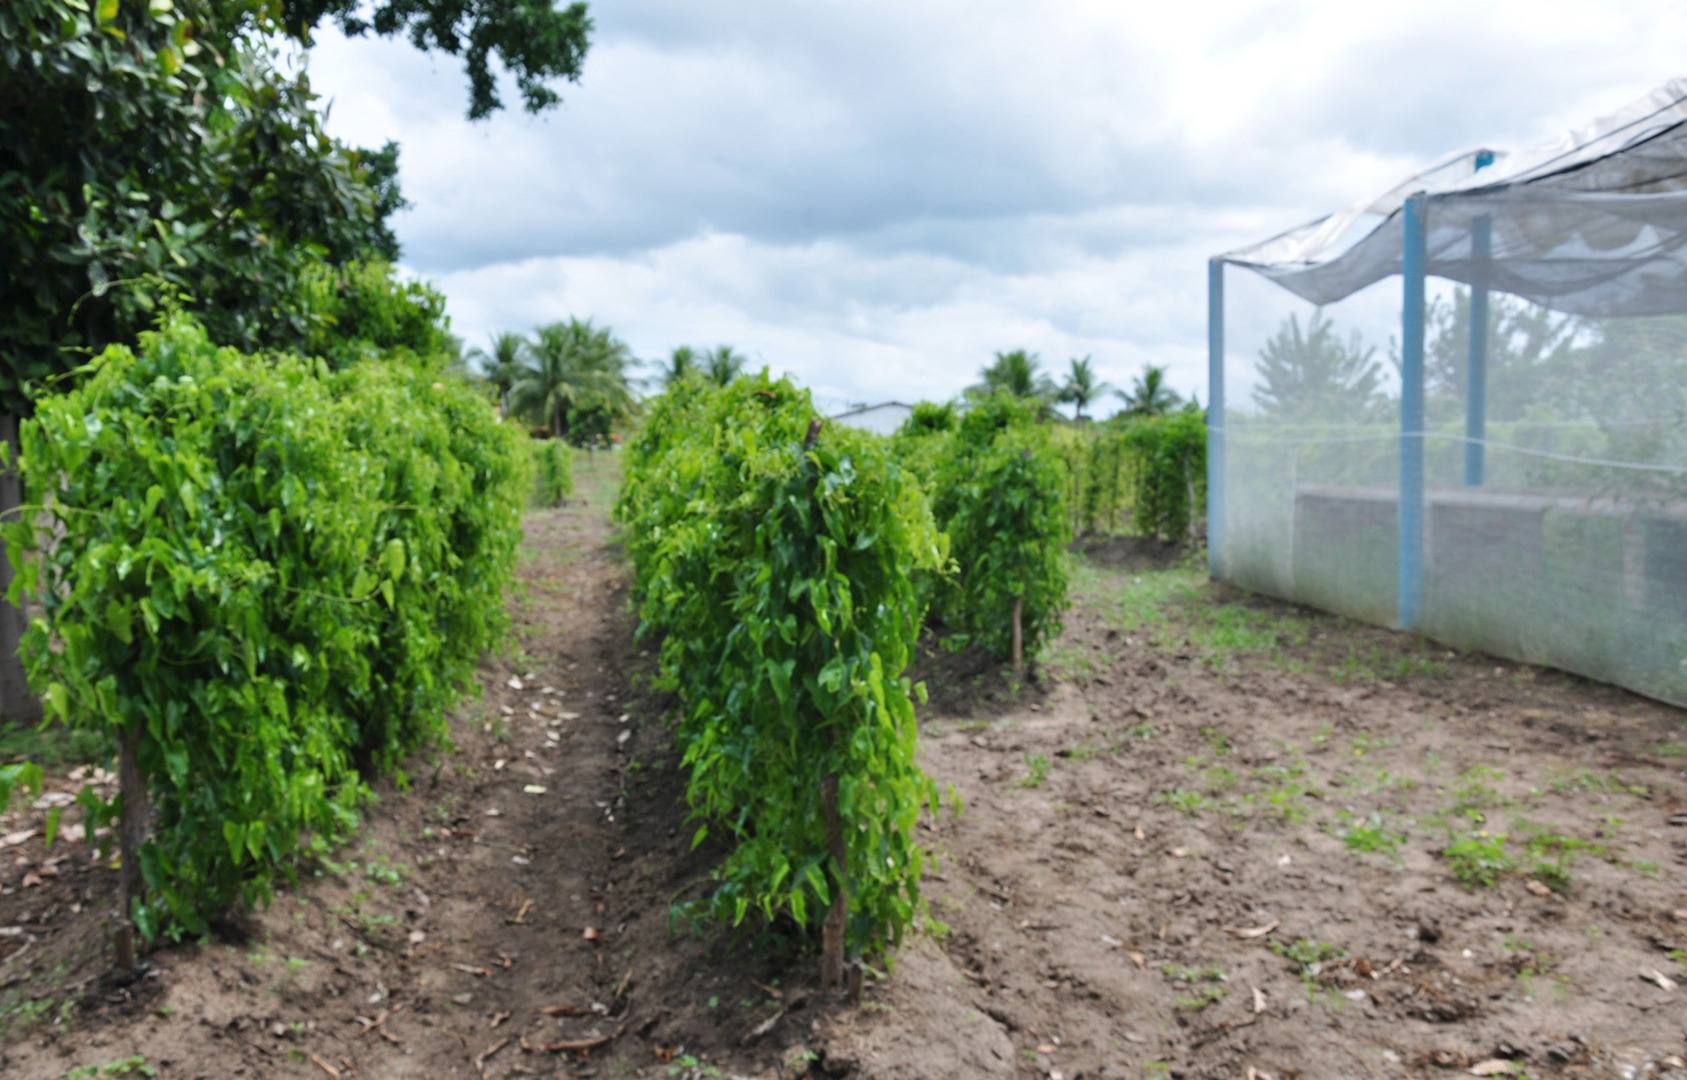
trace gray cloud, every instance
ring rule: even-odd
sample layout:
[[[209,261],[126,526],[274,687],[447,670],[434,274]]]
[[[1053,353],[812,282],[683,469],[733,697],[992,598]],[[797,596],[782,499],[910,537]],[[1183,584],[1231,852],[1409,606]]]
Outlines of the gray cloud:
[[[1477,5],[1439,0],[1396,11],[1332,3],[1228,1],[1180,6],[824,0],[795,5],[755,0],[626,0],[594,7],[599,30],[582,85],[564,88],[565,106],[541,118],[505,113],[480,126],[463,121],[463,78],[451,59],[426,57],[401,43],[323,39],[310,61],[315,84],[334,100],[333,130],[363,144],[400,139],[404,190],[417,206],[397,222],[408,264],[446,287],[458,329],[471,337],[572,314],[599,316],[650,356],[680,342],[730,341],[842,398],[949,393],[966,383],[993,349],[1026,346],[1056,362],[1087,353],[1119,384],[1145,362],[1168,363],[1183,390],[1202,386],[1204,258],[1376,191],[1442,152],[1478,142],[1523,143],[1662,81],[1687,51],[1687,21],[1661,0],[1636,0],[1619,14],[1551,3]]]

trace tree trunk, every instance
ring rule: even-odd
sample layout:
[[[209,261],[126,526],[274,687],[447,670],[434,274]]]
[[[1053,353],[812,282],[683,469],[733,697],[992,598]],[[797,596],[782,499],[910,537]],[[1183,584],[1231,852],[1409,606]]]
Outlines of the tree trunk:
[[[123,907],[118,923],[115,942],[117,967],[133,971],[137,963],[136,932],[133,920],[135,904],[144,897],[145,885],[139,852],[146,841],[150,822],[150,800],[145,778],[140,769],[137,756],[142,722],[138,721],[121,733],[119,740],[119,772],[121,815],[119,826],[121,903]]]
[[[821,988],[824,993],[844,986],[845,970],[845,944],[848,900],[847,851],[838,802],[838,777],[830,774],[821,782],[821,810],[827,845],[831,858],[832,902],[823,924],[823,944],[821,962]]]
[[[42,718],[42,703],[29,689],[19,648],[28,622],[24,611],[7,601],[4,595],[11,585],[15,571],[11,565],[4,545],[0,545],[0,721],[21,727],[37,724]],[[10,523],[20,512],[23,502],[22,484],[17,466],[20,450],[18,435],[19,415],[9,413],[0,415],[0,435],[10,448],[9,464],[0,474],[0,519]]]
[[[1015,596],[1012,617],[1012,657],[1015,683],[1024,684],[1023,634],[1022,618],[1023,612],[1023,596]]]

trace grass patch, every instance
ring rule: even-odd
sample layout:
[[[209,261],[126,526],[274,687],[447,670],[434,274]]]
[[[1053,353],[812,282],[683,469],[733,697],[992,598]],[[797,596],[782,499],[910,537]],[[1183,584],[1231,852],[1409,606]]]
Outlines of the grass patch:
[[[69,766],[100,763],[109,757],[102,734],[91,728],[70,728],[58,722],[18,727],[0,720],[0,762],[28,761],[50,770],[58,770]]]
[[[1405,832],[1388,826],[1379,812],[1373,811],[1364,818],[1360,818],[1345,809],[1337,812],[1335,834],[1349,851],[1365,854],[1379,854],[1398,864],[1400,860],[1399,851],[1408,836]]]

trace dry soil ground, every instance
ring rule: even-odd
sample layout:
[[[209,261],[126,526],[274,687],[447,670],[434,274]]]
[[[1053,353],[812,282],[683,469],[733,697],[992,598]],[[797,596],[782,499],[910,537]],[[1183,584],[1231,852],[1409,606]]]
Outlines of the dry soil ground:
[[[128,987],[104,982],[104,929],[116,875],[76,843],[42,848],[43,805],[0,820],[0,1075],[44,1079],[154,1071],[161,1077],[599,1076],[692,1077],[1380,1077],[1444,1075],[1687,1076],[1687,964],[1687,819],[1683,713],[1567,676],[1465,654],[1206,585],[1203,575],[1113,546],[1074,560],[1075,605],[1036,685],[1016,689],[970,658],[932,649],[920,665],[934,692],[922,715],[925,767],[959,799],[922,827],[935,861],[927,886],[935,924],[853,1008],[817,1000],[814,960],[690,930],[672,906],[703,894],[714,851],[692,851],[662,716],[671,703],[643,689],[651,662],[632,640],[624,566],[607,520],[614,464],[581,465],[581,501],[530,517],[511,653],[484,665],[484,694],[455,718],[456,750],[371,807],[359,843],[212,940],[157,950],[151,975]],[[61,796],[79,784],[62,772],[51,785]]]

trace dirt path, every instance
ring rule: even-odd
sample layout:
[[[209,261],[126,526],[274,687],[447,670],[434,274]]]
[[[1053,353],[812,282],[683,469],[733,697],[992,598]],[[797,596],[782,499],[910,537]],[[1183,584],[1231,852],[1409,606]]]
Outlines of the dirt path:
[[[948,930],[910,944],[857,1010],[820,1009],[809,992],[814,964],[753,942],[691,933],[673,906],[703,895],[714,851],[692,851],[661,700],[643,689],[652,663],[631,640],[624,566],[607,521],[614,462],[580,466],[580,503],[529,517],[512,653],[482,670],[485,693],[454,721],[458,752],[368,810],[366,828],[340,864],[279,893],[272,907],[210,942],[158,951],[154,976],[126,989],[104,985],[100,909],[116,882],[79,849],[42,850],[39,836],[0,849],[0,1076],[49,1079],[138,1058],[163,1077],[299,1076],[1008,1077],[1428,1076],[1493,1060],[1534,1076],[1686,1076],[1683,993],[1642,977],[1683,978],[1687,933],[1687,817],[1682,802],[1682,713],[1562,676],[1443,652],[1395,635],[1208,589],[1196,573],[1080,562],[1075,611],[1049,658],[1059,678],[1016,694],[966,658],[928,657],[934,703],[923,712],[926,768],[965,805],[921,826],[937,857],[927,891]],[[1498,855],[1524,861],[1490,887],[1461,886],[1441,851],[1455,835],[1481,844],[1504,832]],[[0,820],[0,839],[40,823],[36,811]]]

